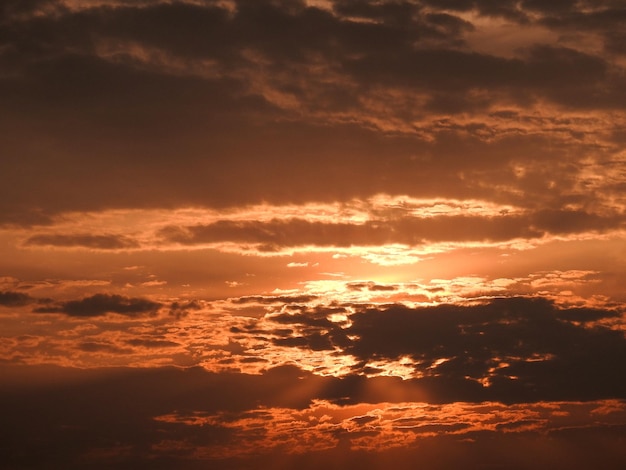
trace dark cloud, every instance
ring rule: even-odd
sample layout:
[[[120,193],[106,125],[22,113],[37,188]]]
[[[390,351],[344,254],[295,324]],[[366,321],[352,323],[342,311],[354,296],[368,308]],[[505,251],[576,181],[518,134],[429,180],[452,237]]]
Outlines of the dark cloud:
[[[27,294],[21,292],[9,291],[0,291],[0,306],[14,307],[27,305],[36,302],[36,299]]]
[[[122,235],[114,235],[110,234],[104,235],[82,234],[42,234],[30,237],[26,240],[25,245],[30,246],[47,246],[70,247],[79,247],[99,249],[104,250],[127,249],[140,247],[137,241]]]
[[[126,344],[133,346],[154,349],[166,348],[180,346],[180,344],[175,342],[166,340],[158,339],[150,339],[134,338],[136,339],[125,340]]]
[[[383,193],[437,196],[502,198],[488,173],[462,178],[466,168],[507,169],[514,153],[523,161],[549,161],[552,174],[558,153],[580,156],[599,149],[576,145],[548,146],[542,132],[517,131],[517,141],[507,140],[482,115],[503,103],[525,107],[546,102],[574,111],[621,109],[626,102],[617,64],[607,57],[553,44],[537,44],[508,58],[471,50],[465,40],[474,26],[455,13],[473,9],[485,15],[528,21],[526,9],[554,28],[572,28],[587,21],[606,40],[607,48],[619,54],[619,9],[608,5],[575,13],[576,6],[561,1],[547,8],[536,2],[336,2],[332,11],[307,6],[302,2],[238,1],[232,11],[215,2],[124,2],[89,8],[65,8],[58,2],[9,2],[3,11],[0,95],[3,103],[0,211],[4,223],[48,223],[51,213],[119,207],[230,206],[244,203],[341,200]],[[426,123],[442,114],[476,116],[474,128],[441,130]],[[545,203],[548,195],[529,190],[524,181],[510,180],[512,187],[530,192]],[[96,245],[118,244],[112,240],[83,239],[79,244]],[[71,244],[70,235],[46,241]]]
[[[610,229],[619,228],[623,223],[620,217],[603,217],[599,215],[583,211],[569,210],[539,210],[533,217],[533,221],[537,229],[544,230],[550,233],[559,234],[575,233],[590,230],[601,232]]]
[[[558,8],[558,4],[554,4],[554,10],[544,6],[544,10],[545,16],[540,20],[545,24],[551,27],[575,30],[592,30],[606,32],[617,30],[623,25],[626,18],[626,9],[622,3],[618,2],[587,2],[589,8],[585,11],[580,8],[580,5],[568,5],[569,8]],[[524,2],[525,5],[531,5],[537,8],[539,1]]]
[[[320,334],[319,332],[315,331],[308,332],[304,331],[305,335],[303,336],[295,336],[279,338],[273,340],[274,344],[279,346],[296,347],[304,349],[309,349],[313,351],[333,351],[333,345],[328,334]]]
[[[203,307],[202,303],[195,300],[190,301],[172,302],[170,306],[169,314],[178,318],[186,316],[190,311],[196,311],[202,309]]]
[[[298,334],[290,333],[275,341],[281,345],[318,350],[339,350],[356,358],[355,373],[373,373],[368,362],[395,360],[410,356],[416,371],[426,376],[419,384],[442,400],[478,400],[482,399],[507,400],[575,399],[626,398],[626,384],[616,370],[623,366],[623,359],[626,355],[626,340],[621,332],[600,326],[581,326],[571,322],[589,322],[603,318],[618,317],[620,313],[613,310],[585,309],[560,309],[544,299],[520,298],[504,298],[473,306],[440,305],[435,307],[411,308],[397,305],[377,308],[359,308],[350,318],[351,326],[339,325],[328,320],[323,308],[303,309],[301,314],[282,314],[271,317],[272,321],[285,325],[298,325]]]
[[[622,32],[610,32],[605,35],[605,46],[608,51],[615,54],[626,55],[626,33]]]
[[[398,290],[398,286],[388,285],[380,285],[373,282],[352,282],[347,284],[347,288],[351,290],[363,290],[365,289],[371,291],[393,291]]]
[[[622,2],[613,0],[595,2],[585,1],[563,0],[555,2],[542,2],[538,0],[527,0],[522,3],[522,7],[540,13],[538,22],[563,34],[577,35],[582,32],[595,33],[603,40],[606,51],[613,54],[624,54],[623,40],[620,42],[626,20],[626,8]]]
[[[621,316],[620,312],[616,310],[615,311],[589,308],[570,308],[563,310],[557,310],[556,315],[559,319],[572,322],[592,322],[604,319],[615,317],[617,318]]]
[[[315,295],[295,295],[291,296],[279,295],[274,296],[245,296],[236,298],[230,300],[236,304],[256,303],[265,304],[273,304],[278,303],[297,304],[311,302],[319,297]]]
[[[39,313],[63,313],[75,317],[91,317],[104,315],[108,313],[115,313],[131,317],[149,315],[154,315],[162,305],[159,303],[143,298],[132,298],[114,294],[97,294],[78,300],[73,300],[64,302],[60,302],[54,305],[43,307],[39,307],[33,310]]]
[[[4,423],[1,449],[4,463],[15,468],[129,468],[278,468],[346,468],[354,465],[369,470],[394,467],[407,470],[414,467],[416,461],[431,462],[434,469],[495,466],[524,470],[543,466],[560,470],[588,468],[600,462],[603,468],[614,470],[621,469],[625,460],[620,442],[624,436],[623,424],[597,419],[595,427],[581,426],[575,416],[583,412],[593,416],[598,405],[575,403],[544,403],[517,417],[524,407],[509,407],[512,414],[500,427],[481,430],[472,428],[477,415],[493,424],[494,412],[502,413],[503,408],[488,402],[470,409],[466,415],[460,407],[443,410],[431,404],[417,416],[405,420],[400,413],[412,398],[420,399],[419,391],[410,381],[355,378],[348,380],[315,376],[292,367],[273,368],[260,375],[214,374],[198,368],[122,369],[83,370],[44,366],[26,367],[2,366],[3,380],[0,386],[0,408]],[[314,400],[339,398],[348,391],[384,409],[396,399],[404,400],[395,411],[399,418],[389,422],[394,432],[420,436],[419,445],[360,452],[356,445],[365,435],[374,438],[383,431],[372,417],[358,414],[350,420],[351,409],[347,407],[338,412],[356,428],[348,430],[329,422],[315,430],[316,412],[305,413]],[[220,452],[225,449],[243,449],[244,443],[264,443],[268,436],[264,427],[294,422],[293,437],[305,436],[307,415],[311,417],[311,430],[331,444],[322,451],[304,447],[297,452],[288,452],[278,441],[270,451],[259,444],[252,456],[240,453],[236,458]],[[294,410],[293,419],[273,415],[274,410]],[[547,422],[551,440],[547,450],[541,435]],[[180,416],[182,420],[166,421],[154,419],[166,415]],[[534,425],[540,427],[536,431],[517,432]],[[305,441],[310,443],[316,434],[310,434]],[[553,445],[562,451],[553,456]],[[217,453],[196,452],[208,448]],[[597,448],[603,448],[602,456],[597,455]],[[202,424],[204,417],[215,418]],[[440,423],[435,418],[443,411]],[[450,422],[451,410],[456,421]]]
[[[546,14],[561,14],[564,12],[575,11],[579,5],[579,0],[558,0],[550,2],[543,2],[540,0],[523,0],[522,7],[529,10]]]
[[[205,225],[164,227],[158,234],[166,241],[189,245],[226,241],[258,244],[265,251],[287,246],[314,245],[326,246],[379,245],[390,243],[401,243],[412,245],[435,241],[503,241],[518,238],[539,238],[545,234],[566,234],[593,231],[601,232],[618,228],[624,223],[619,216],[607,217],[581,211],[565,210],[541,210],[533,214],[523,215],[475,216],[442,216],[427,218],[419,218],[410,216],[368,221],[360,224],[341,222],[337,223],[313,222],[296,218],[271,220],[266,222],[258,221],[232,221],[224,220]]]
[[[58,5],[57,0],[5,0],[0,9],[0,20],[8,22],[30,17],[32,15],[37,11],[47,7]]]
[[[596,86],[604,82],[607,66],[603,59],[570,49],[541,45],[530,48],[524,58],[510,59],[472,52],[442,49],[411,50],[402,55],[396,54],[367,55],[355,60],[347,61],[346,66],[358,80],[375,81],[390,86],[405,86],[415,90],[427,90],[431,92],[450,92],[462,94],[474,90],[502,91],[510,94],[511,98],[520,100],[537,95],[575,107],[579,99],[584,106],[584,97],[575,95],[582,91],[596,95]]]
[[[85,341],[78,344],[77,348],[81,351],[89,353],[101,353],[101,352],[113,354],[128,354],[132,353],[132,349],[128,348],[121,348],[113,344],[107,342],[95,341]]]
[[[573,18],[577,18],[584,23],[591,23],[603,28],[607,28],[607,21],[598,21],[597,18],[606,18],[617,13],[617,18],[611,19],[617,22],[620,21],[620,14],[623,10],[623,3],[619,0],[558,0],[547,2],[540,0],[525,0],[521,1],[507,0],[422,0],[422,4],[451,11],[466,12],[472,10],[479,14],[491,17],[497,17],[523,24],[530,24],[537,21],[550,24],[559,23],[568,23]],[[576,25],[571,25],[574,30]]]

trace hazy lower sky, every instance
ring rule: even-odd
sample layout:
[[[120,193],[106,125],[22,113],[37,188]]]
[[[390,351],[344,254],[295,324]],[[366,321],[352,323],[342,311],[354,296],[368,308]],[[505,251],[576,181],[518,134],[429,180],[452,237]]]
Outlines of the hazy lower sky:
[[[307,0],[5,0],[0,7],[0,369],[0,468],[172,469],[458,469],[622,469],[626,464],[626,7],[624,0]]]

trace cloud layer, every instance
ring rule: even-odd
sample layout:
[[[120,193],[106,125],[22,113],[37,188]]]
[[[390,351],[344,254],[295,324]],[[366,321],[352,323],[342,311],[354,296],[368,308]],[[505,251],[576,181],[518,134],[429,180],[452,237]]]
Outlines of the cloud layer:
[[[0,461],[12,468],[284,468],[414,468],[416,461],[431,469],[470,468],[624,469],[625,385],[626,171],[625,4],[620,0],[440,0],[5,0],[0,8],[0,411]]]
[[[114,294],[97,294],[78,300],[71,300],[54,305],[36,308],[34,311],[38,313],[63,313],[70,316],[85,317],[99,316],[108,313],[115,313],[128,316],[134,316],[150,314],[154,314],[160,308],[161,304],[142,298],[130,298]]]
[[[198,369],[113,369],[97,371],[39,367],[28,383],[26,377],[5,366],[0,391],[2,412],[10,431],[3,435],[5,463],[22,465],[107,468],[113,465],[122,468],[165,468],[174,465],[192,469],[252,466],[259,468],[313,468],[317,465],[342,465],[357,462],[369,470],[380,469],[392,464],[409,469],[417,459],[440,469],[463,465],[495,465],[529,469],[538,464],[560,468],[582,469],[598,462],[608,469],[619,469],[625,459],[619,443],[624,435],[624,401],[614,400],[586,402],[544,402],[523,406],[505,406],[495,403],[439,405],[393,399],[394,383],[353,383],[304,374],[293,367],[274,368],[262,375],[214,374]],[[366,403],[340,406],[335,403],[348,388],[358,385]],[[599,445],[605,450],[601,455],[596,454]],[[33,443],[38,443],[36,452],[32,452]],[[545,434],[551,443],[546,447]],[[375,400],[386,396],[389,401]]]
[[[615,182],[585,179],[589,165],[605,169],[624,161],[618,149],[626,97],[620,84],[622,68],[617,39],[623,11],[618,3],[563,2],[551,10],[527,1],[519,4],[411,2],[323,2],[319,4],[260,2],[147,2],[135,5],[119,2],[66,3],[59,1],[7,4],[3,11],[0,93],[5,103],[3,176],[3,222],[42,223],[53,213],[117,207],[170,207],[174,205],[233,206],[243,203],[329,201],[386,193],[419,196],[478,197],[558,210],[572,202],[588,213],[620,196]],[[483,36],[498,35],[506,25],[521,35],[509,34],[506,51],[486,50]],[[87,246],[110,244],[112,239],[83,239]],[[538,41],[520,34],[525,29],[538,32]],[[586,191],[590,184],[601,186],[594,194]],[[47,239],[64,245],[69,239]]]

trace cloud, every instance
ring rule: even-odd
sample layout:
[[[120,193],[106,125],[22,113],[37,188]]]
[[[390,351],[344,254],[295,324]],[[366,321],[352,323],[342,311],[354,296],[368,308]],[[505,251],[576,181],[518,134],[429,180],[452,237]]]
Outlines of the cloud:
[[[13,307],[22,306],[30,304],[36,302],[36,299],[27,294],[21,292],[9,291],[0,291],[0,306]]]
[[[171,303],[169,307],[169,314],[178,318],[184,317],[189,314],[189,312],[201,310],[203,307],[203,303],[199,301],[195,300],[191,300],[187,301],[176,301]]]
[[[35,235],[28,238],[25,243],[26,246],[46,246],[91,248],[103,250],[130,249],[139,247],[139,243],[135,240],[123,235],[104,235],[82,234],[43,234],[41,235]]]
[[[114,294],[97,294],[78,300],[73,300],[64,302],[60,302],[54,305],[34,309],[34,312],[41,313],[63,313],[69,316],[76,317],[92,317],[104,315],[108,313],[116,313],[122,315],[131,317],[149,315],[154,315],[160,308],[162,304],[143,298],[132,298]]]
[[[394,305],[371,307],[355,305],[343,307],[347,321],[337,322],[331,320],[331,315],[338,312],[337,306],[327,310],[321,306],[310,308],[300,306],[287,313],[274,313],[258,324],[251,334],[259,335],[262,322],[277,323],[291,329],[268,331],[276,345],[307,351],[326,351],[329,355],[353,358],[354,362],[347,374],[382,375],[400,375],[406,378],[412,377],[423,390],[428,390],[430,399],[459,401],[494,400],[501,401],[575,399],[585,400],[626,396],[624,385],[615,370],[626,355],[626,341],[620,331],[590,323],[599,319],[620,318],[621,312],[609,309],[573,308],[558,308],[545,299],[516,297],[490,300],[478,305],[444,305],[416,308]],[[237,330],[237,335],[245,338],[245,330]]]
[[[316,468],[341,464],[342,469],[356,463],[361,469],[374,470],[391,467],[409,470],[418,461],[434,464],[428,468],[443,469],[469,465],[477,468],[496,462],[503,466],[588,469],[595,462],[610,470],[621,468],[624,461],[620,440],[624,437],[624,401],[617,400],[582,402],[557,401],[508,405],[490,402],[478,403],[427,404],[418,400],[393,400],[394,392],[411,384],[401,380],[361,379],[350,381],[312,376],[293,367],[274,368],[260,375],[208,373],[199,368],[183,369],[171,368],[149,369],[136,368],[74,369],[46,366],[20,368],[1,366],[0,406],[5,424],[12,430],[5,437],[4,460],[16,467],[50,466],[77,469],[87,464],[96,469],[127,464],[135,468],[237,468],[244,466],[269,469],[283,463],[285,468]],[[351,387],[366,399],[364,403],[340,403],[340,394]],[[406,397],[420,396],[410,389]],[[36,442],[38,452],[28,452]],[[541,440],[546,433],[550,435],[550,441]]]
[[[132,346],[146,348],[151,349],[155,349],[168,348],[180,346],[180,344],[175,342],[159,339],[146,339],[136,338],[125,341],[126,343]]]
[[[490,468],[624,468],[624,307],[624,149],[626,121],[624,6],[621,0],[294,0],[85,0],[6,0],[0,9],[0,272],[24,281],[6,280],[0,304],[21,312],[2,316],[0,403],[3,463],[16,468],[364,468]],[[43,362],[80,366],[83,370],[17,366]]]
[[[228,242],[241,244],[256,243],[261,251],[271,251],[286,247],[313,245],[342,247],[382,245],[397,243],[413,246],[429,242],[472,241],[507,241],[519,238],[537,239],[550,234],[567,234],[591,232],[603,232],[620,228],[624,222],[621,216],[603,216],[583,211],[545,209],[535,213],[492,216],[448,216],[428,217],[396,216],[388,218],[372,219],[360,223],[340,222],[319,222],[296,218],[261,221],[246,220],[240,221],[222,220],[206,225],[170,226],[159,229],[158,234],[164,241],[188,245]]]
[[[606,142],[607,127],[623,128],[620,116],[607,118],[606,111],[620,111],[626,100],[619,78],[621,67],[612,55],[585,47],[588,42],[565,35],[560,43],[528,41],[503,56],[472,48],[469,35],[504,18],[541,28],[572,32],[581,24],[595,38],[605,38],[607,50],[616,50],[620,9],[607,3],[582,10],[564,2],[548,9],[533,2],[334,2],[328,9],[299,3],[234,1],[230,3],[206,2],[95,3],[29,2],[18,6],[14,1],[4,11],[0,97],[4,102],[3,139],[6,149],[1,173],[3,223],[46,223],[59,212],[99,210],[104,208],[200,206],[219,208],[266,201],[272,203],[349,200],[379,193],[471,197],[537,203],[537,207],[564,207],[559,197],[599,198],[572,187],[584,161],[617,151]],[[103,249],[132,247],[133,241],[76,233],[33,239],[31,243],[72,244]],[[557,187],[537,188],[529,178],[512,178],[510,166],[536,161],[542,176],[549,175]],[[494,115],[514,109],[517,115]],[[539,125],[538,116],[553,126]]]
[[[94,353],[121,354],[126,355],[133,352],[128,348],[124,349],[117,346],[113,344],[107,342],[95,341],[85,341],[78,344],[77,347],[80,351],[88,353]]]
[[[599,215],[578,210],[539,210],[533,217],[534,224],[538,229],[542,229],[555,234],[563,234],[581,232],[588,230],[592,230],[602,232],[606,230],[618,228],[624,223],[620,216],[612,217],[603,217]]]
[[[318,295],[276,295],[274,296],[244,296],[232,299],[230,300],[235,304],[243,304],[250,303],[269,304],[284,303],[293,304],[308,303],[318,298]]]
[[[508,59],[474,52],[440,49],[406,51],[403,55],[367,55],[347,63],[348,70],[359,80],[374,80],[382,85],[408,87],[414,90],[430,90],[434,92],[450,92],[461,95],[472,91],[492,89],[495,93],[499,91],[516,101],[536,97],[543,97],[560,104],[564,104],[575,108],[586,107],[585,97],[576,97],[574,93],[582,91],[593,93],[597,86],[606,82],[607,65],[603,59],[570,49],[543,45],[531,47],[523,58]],[[579,74],[579,78],[569,82],[565,78],[572,73]],[[472,108],[458,110],[467,112]],[[603,106],[612,106],[606,101]]]
[[[398,286],[388,285],[383,285],[377,284],[373,282],[354,282],[346,284],[346,287],[350,290],[357,290],[357,291],[361,290],[366,289],[370,291],[383,291],[381,292],[390,291],[396,291],[400,288]]]

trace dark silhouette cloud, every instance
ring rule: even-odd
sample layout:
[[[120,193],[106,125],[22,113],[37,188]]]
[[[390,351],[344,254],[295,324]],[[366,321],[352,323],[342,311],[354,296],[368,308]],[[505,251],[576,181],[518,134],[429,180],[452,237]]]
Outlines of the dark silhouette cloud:
[[[202,309],[203,307],[202,303],[198,301],[194,300],[178,302],[172,302],[169,307],[169,314],[178,318],[186,316],[190,311],[196,311]]]
[[[173,347],[180,346],[180,344],[175,342],[166,340],[158,339],[147,339],[138,338],[134,339],[126,340],[126,343],[132,346],[148,348],[156,349]]]
[[[27,294],[21,292],[9,291],[0,291],[0,306],[14,307],[27,305],[36,302],[36,299]]]
[[[124,249],[135,248],[139,247],[139,242],[122,235],[103,235],[81,234],[51,234],[43,235],[35,235],[27,239],[25,243],[28,246],[47,246],[70,247],[80,247],[107,250]]]
[[[339,468],[360,461],[359,469],[413,468],[416,460],[433,463],[432,468],[449,469],[459,465],[479,467],[496,463],[507,468],[531,469],[540,464],[559,469],[583,469],[593,462],[617,470],[625,461],[620,441],[624,435],[624,427],[602,414],[602,406],[611,406],[619,414],[619,403],[544,402],[528,409],[514,405],[505,408],[492,403],[444,407],[422,404],[411,417],[403,417],[403,410],[411,411],[410,397],[419,400],[419,388],[411,389],[413,383],[388,378],[366,379],[359,377],[344,379],[317,377],[293,367],[272,368],[261,375],[213,374],[198,368],[131,369],[117,368],[83,370],[44,366],[21,368],[3,366],[0,391],[0,406],[4,424],[0,449],[4,463],[17,468],[85,468],[172,468],[276,468],[277,463],[288,468],[317,468],[320,463]],[[363,415],[363,405],[353,410],[345,402],[334,411],[342,418],[333,418],[332,401],[318,411],[319,400],[338,399],[348,392],[374,404],[369,408],[391,414],[385,421],[398,440],[420,436],[419,444],[365,452],[367,441],[386,431],[375,425],[382,415]],[[303,442],[293,443],[289,453],[281,442],[272,441],[273,448],[266,449],[268,436],[262,428],[272,426],[280,436],[309,437]],[[567,453],[555,457],[542,438],[543,432],[549,432],[554,445]],[[596,416],[596,426],[590,427],[579,421],[582,415]],[[253,454],[243,453],[249,445],[257,445]],[[500,427],[493,426],[494,416],[502,420]],[[316,438],[326,445],[315,449]],[[165,415],[181,419],[162,419]],[[399,398],[398,406],[389,406]],[[215,453],[197,451],[215,449]],[[598,457],[597,448],[605,449]],[[406,387],[406,396],[399,391]]]
[[[500,401],[573,399],[626,398],[626,383],[618,372],[626,355],[626,342],[622,332],[590,323],[599,319],[620,318],[620,311],[583,308],[558,308],[543,298],[496,298],[481,305],[469,306],[441,305],[432,307],[412,308],[396,305],[373,308],[353,306],[357,312],[349,316],[350,326],[331,322],[323,308],[301,308],[299,314],[277,314],[270,319],[282,325],[297,326],[297,332],[288,330],[273,342],[280,345],[315,350],[339,351],[356,359],[353,373],[376,374],[377,370],[369,365],[371,361],[399,360],[408,357],[415,372],[425,377],[417,381],[423,389],[432,390],[437,400],[496,400]]]
[[[143,298],[133,298],[115,294],[97,294],[78,300],[72,300],[48,306],[35,308],[33,312],[42,313],[63,313],[70,316],[79,317],[92,317],[104,315],[108,313],[115,313],[131,317],[149,315],[154,315],[162,305],[159,303]]]
[[[540,210],[533,217],[534,224],[538,229],[542,229],[555,234],[559,234],[574,233],[587,230],[593,230],[601,232],[608,229],[619,227],[623,222],[620,217],[605,218],[596,214],[590,213],[584,211],[566,210]]]
[[[621,227],[624,223],[621,216],[606,217],[583,211],[545,209],[529,215],[471,216],[444,216],[425,218],[407,216],[388,219],[372,220],[361,223],[333,222],[312,222],[299,218],[275,219],[266,222],[249,220],[239,221],[222,220],[208,225],[181,226],[171,226],[161,229],[158,234],[165,241],[189,245],[227,241],[243,243],[257,243],[266,251],[286,246],[315,245],[325,246],[382,245],[388,243],[399,243],[415,245],[427,242],[450,241],[503,241],[518,238],[533,239],[548,234],[566,234],[593,231],[601,232]]]
[[[274,304],[278,303],[293,304],[306,303],[314,300],[319,296],[311,295],[295,295],[291,296],[287,295],[278,295],[274,296],[244,296],[230,300],[235,304],[257,303],[264,304]]]
[[[104,342],[92,341],[85,341],[78,344],[77,349],[84,352],[93,353],[103,353],[101,352],[112,354],[128,354],[133,352],[130,348],[121,348],[113,344]]]

